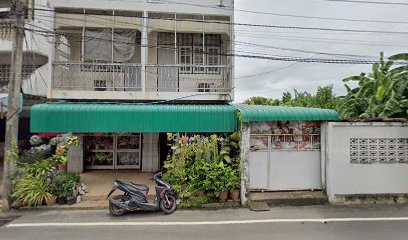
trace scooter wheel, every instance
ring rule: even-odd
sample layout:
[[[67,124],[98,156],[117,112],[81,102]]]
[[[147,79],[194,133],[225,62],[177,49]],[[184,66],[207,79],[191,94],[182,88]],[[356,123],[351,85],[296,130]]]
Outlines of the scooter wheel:
[[[124,215],[127,211],[127,210],[120,208],[111,203],[109,203],[109,211],[111,215],[116,216],[120,216]],[[112,198],[118,201],[125,202],[124,196],[122,195],[117,195],[119,196],[115,196]]]
[[[166,194],[160,201],[159,205],[161,211],[167,214],[169,214],[173,213],[176,209],[177,208],[176,197],[172,194]]]

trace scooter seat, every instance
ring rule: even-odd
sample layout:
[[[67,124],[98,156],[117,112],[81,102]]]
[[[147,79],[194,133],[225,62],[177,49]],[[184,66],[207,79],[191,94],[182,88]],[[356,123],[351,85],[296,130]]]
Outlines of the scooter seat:
[[[148,191],[149,189],[147,185],[143,184],[138,184],[131,182],[129,182],[129,185],[139,190],[144,191]]]

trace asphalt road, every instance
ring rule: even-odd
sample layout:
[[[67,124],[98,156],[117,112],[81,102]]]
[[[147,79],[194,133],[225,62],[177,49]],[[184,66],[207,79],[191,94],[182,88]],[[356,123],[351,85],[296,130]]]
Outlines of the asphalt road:
[[[251,212],[246,209],[235,209],[212,211],[178,211],[171,215],[164,215],[160,213],[135,213],[120,217],[112,217],[105,211],[31,211],[23,212],[23,216],[7,224],[0,228],[0,240],[6,240],[11,239],[15,240],[22,239],[26,240],[47,239],[96,239],[100,240],[111,239],[209,239],[244,239],[248,240],[261,239],[321,239],[328,240],[335,239],[404,240],[408,239],[408,207],[397,206],[375,207],[340,207],[319,206],[315,207],[286,207],[274,208],[268,212]]]

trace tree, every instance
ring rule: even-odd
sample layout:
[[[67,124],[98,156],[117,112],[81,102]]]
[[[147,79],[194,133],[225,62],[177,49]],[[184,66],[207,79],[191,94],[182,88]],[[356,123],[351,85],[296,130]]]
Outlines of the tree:
[[[267,105],[278,106],[280,105],[280,101],[277,99],[273,100],[273,99],[257,96],[253,97],[252,97],[244,101],[244,104],[255,105]]]
[[[395,62],[402,61],[408,61],[408,53],[394,55],[388,58],[388,61],[384,61],[384,56],[382,51],[380,54],[380,63],[373,64],[372,69],[372,73],[367,74],[363,73],[357,76],[353,76],[343,79],[348,94],[341,100],[338,107],[338,111],[341,117],[346,119],[355,117],[366,118],[408,117],[408,64],[393,68]],[[346,84],[351,81],[358,81],[358,86],[352,89]]]
[[[253,97],[248,99],[244,102],[245,104],[258,105],[282,106],[297,107],[304,107],[319,108],[334,109],[338,105],[339,99],[333,92],[333,85],[322,87],[318,87],[316,94],[314,95],[306,91],[301,92],[295,89],[294,90],[294,94],[292,97],[292,93],[288,91],[284,92],[281,99],[274,99],[262,97]]]

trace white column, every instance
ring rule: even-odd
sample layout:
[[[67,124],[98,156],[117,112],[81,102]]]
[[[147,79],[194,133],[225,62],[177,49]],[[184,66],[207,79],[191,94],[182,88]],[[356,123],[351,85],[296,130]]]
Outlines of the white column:
[[[241,137],[240,141],[241,155],[241,171],[242,169],[241,178],[241,205],[247,205],[250,200],[250,168],[249,164],[250,164],[249,160],[250,142],[250,123],[241,122],[241,131],[240,133]]]
[[[141,83],[142,93],[146,93],[146,83],[147,79],[146,69],[146,65],[148,57],[148,15],[147,11],[144,11],[143,14],[142,28],[141,37]]]

